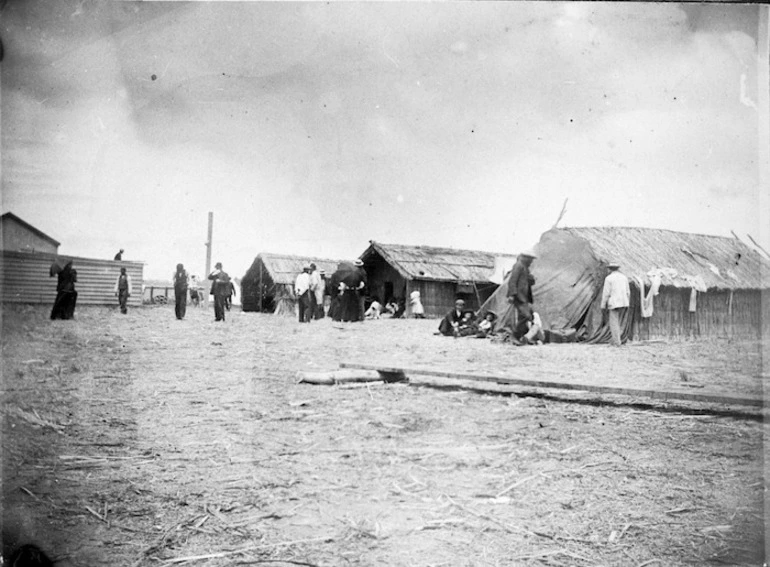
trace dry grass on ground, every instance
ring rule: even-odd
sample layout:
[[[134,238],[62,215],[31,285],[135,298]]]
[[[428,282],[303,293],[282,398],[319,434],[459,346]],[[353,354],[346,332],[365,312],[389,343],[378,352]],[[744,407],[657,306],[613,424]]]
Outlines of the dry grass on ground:
[[[762,395],[760,344],[737,341],[650,343],[622,348],[570,345],[518,348],[475,339],[433,337],[436,321],[386,320],[337,325],[327,320],[305,325],[269,315],[232,312],[225,324],[215,324],[211,312],[189,308],[187,320],[175,321],[172,307],[133,309],[126,316],[107,308],[79,308],[74,321],[49,321],[44,307],[5,306],[3,316],[3,527],[5,547],[34,540],[64,566],[279,565],[349,566],[508,565],[597,566],[762,565],[764,542],[763,423],[747,409],[606,397],[598,402],[577,394],[518,397],[396,384],[317,386],[296,383],[297,371],[333,370],[343,361],[374,361],[389,365],[529,376],[534,378],[729,394]]]

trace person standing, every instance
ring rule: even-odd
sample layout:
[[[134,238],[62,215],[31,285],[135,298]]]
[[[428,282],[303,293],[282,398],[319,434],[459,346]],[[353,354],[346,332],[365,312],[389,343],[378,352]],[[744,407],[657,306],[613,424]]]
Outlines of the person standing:
[[[310,266],[309,281],[310,309],[309,320],[317,319],[317,307],[319,303],[317,297],[317,293],[321,283],[320,275],[318,271],[315,263],[311,263]]]
[[[174,291],[175,295],[175,312],[177,320],[181,320],[185,317],[186,311],[187,296],[189,283],[188,275],[182,263],[178,263],[173,278]]]
[[[124,249],[121,248],[117,254],[115,254],[114,259],[116,261],[122,261],[122,254],[124,253]]]
[[[212,281],[210,292],[214,297],[214,301],[215,321],[225,321],[225,305],[226,299],[230,291],[230,279],[228,274],[223,271],[221,262],[215,263],[215,270],[209,274],[208,279]]]
[[[530,267],[536,256],[533,251],[526,251],[519,255],[510,274],[507,295],[509,303],[512,303],[516,311],[516,322],[513,334],[514,339],[519,340],[529,332],[529,324],[533,319],[533,297],[532,290],[535,280],[530,271]]]
[[[228,293],[225,303],[226,310],[229,311],[231,310],[232,302],[232,297],[237,295],[236,291],[235,286],[232,280],[229,282]]]
[[[353,321],[363,321],[365,317],[365,304],[367,292],[368,281],[366,271],[365,272],[363,261],[358,258],[354,263],[356,267],[359,279],[359,282],[357,290],[358,302],[358,317]]]
[[[615,346],[621,346],[622,342],[622,336],[620,324],[621,318],[630,305],[630,286],[628,278],[619,271],[620,264],[612,262],[607,265],[610,272],[604,281],[602,296],[601,306],[603,310],[608,310],[609,314],[609,325],[611,336],[611,343]]]
[[[413,290],[410,294],[410,298],[411,314],[413,318],[418,318],[422,319],[425,318],[424,309],[423,305],[421,301],[420,292],[417,290]]]
[[[298,307],[299,323],[309,322],[312,316],[311,304],[310,277],[311,268],[307,265],[297,277],[295,281],[295,296],[297,301]]]
[[[318,284],[315,291],[316,306],[315,319],[322,319],[325,315],[325,299],[327,294],[326,287],[326,279],[324,270],[320,270],[318,274]]]
[[[75,284],[77,281],[77,273],[72,265],[72,261],[67,261],[63,267],[57,266],[51,269],[50,276],[57,275],[57,294],[50,317],[52,319],[73,319],[74,313],[78,293],[75,289]]]
[[[131,294],[132,281],[130,275],[127,275],[126,268],[122,267],[120,270],[120,274],[117,279],[114,288],[114,293],[118,298],[121,314],[127,314],[127,301]]]

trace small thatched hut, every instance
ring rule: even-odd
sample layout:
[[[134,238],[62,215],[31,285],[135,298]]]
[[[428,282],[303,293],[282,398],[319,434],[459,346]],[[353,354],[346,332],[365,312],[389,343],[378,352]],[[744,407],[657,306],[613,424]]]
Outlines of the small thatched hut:
[[[604,279],[608,273],[607,263],[618,262],[631,283],[631,306],[624,324],[624,339],[643,339],[679,337],[758,336],[770,321],[769,286],[770,262],[738,239],[655,229],[619,227],[575,227],[548,230],[534,248],[538,256],[531,269],[536,281],[533,291],[535,308],[547,329],[575,329],[579,337],[594,342],[604,342],[610,337],[600,305]],[[511,309],[506,300],[507,281],[481,309],[498,313],[498,325],[510,324]]]
[[[415,246],[381,243],[370,240],[370,245],[360,257],[367,272],[369,296],[378,298],[382,301],[406,301],[406,316],[410,315],[409,297],[412,291],[419,290],[426,317],[439,317],[451,310],[456,299],[461,298],[465,300],[467,309],[477,309],[497,288],[502,279],[504,268],[512,265],[516,257],[509,254],[498,254],[480,251],[426,246]]]
[[[303,268],[311,263],[315,263],[318,270],[324,271],[329,278],[334,272],[341,260],[335,260],[312,257],[265,253],[259,253],[241,281],[241,299],[243,311],[252,311],[269,312],[277,314],[294,315],[296,311],[296,298],[294,292],[294,285],[297,275],[302,272]]]

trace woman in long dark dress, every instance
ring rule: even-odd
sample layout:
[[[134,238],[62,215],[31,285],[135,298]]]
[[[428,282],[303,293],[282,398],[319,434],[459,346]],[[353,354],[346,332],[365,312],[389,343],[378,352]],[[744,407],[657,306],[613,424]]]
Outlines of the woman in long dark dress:
[[[72,263],[70,260],[62,269],[58,271],[57,292],[57,296],[51,314],[51,319],[69,319],[73,318],[77,299],[77,292],[74,285],[77,281],[77,271],[72,267]]]
[[[175,297],[175,314],[177,319],[181,320],[185,317],[187,296],[189,281],[188,274],[184,268],[183,264],[179,263],[173,276],[173,280]]]

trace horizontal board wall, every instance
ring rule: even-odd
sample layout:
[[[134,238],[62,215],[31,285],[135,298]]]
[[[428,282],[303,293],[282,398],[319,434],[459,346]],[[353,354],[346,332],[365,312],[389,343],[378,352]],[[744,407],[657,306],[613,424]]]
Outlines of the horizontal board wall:
[[[53,304],[56,296],[57,276],[50,277],[50,267],[57,256],[53,254],[3,251],[0,254],[0,298],[2,302],[17,303]],[[144,263],[138,262],[105,260],[76,257],[68,255],[64,257],[72,260],[77,276],[76,290],[78,294],[77,305],[117,305],[114,288],[121,267],[125,267],[132,280],[132,287],[129,305],[142,305],[143,269]]]

